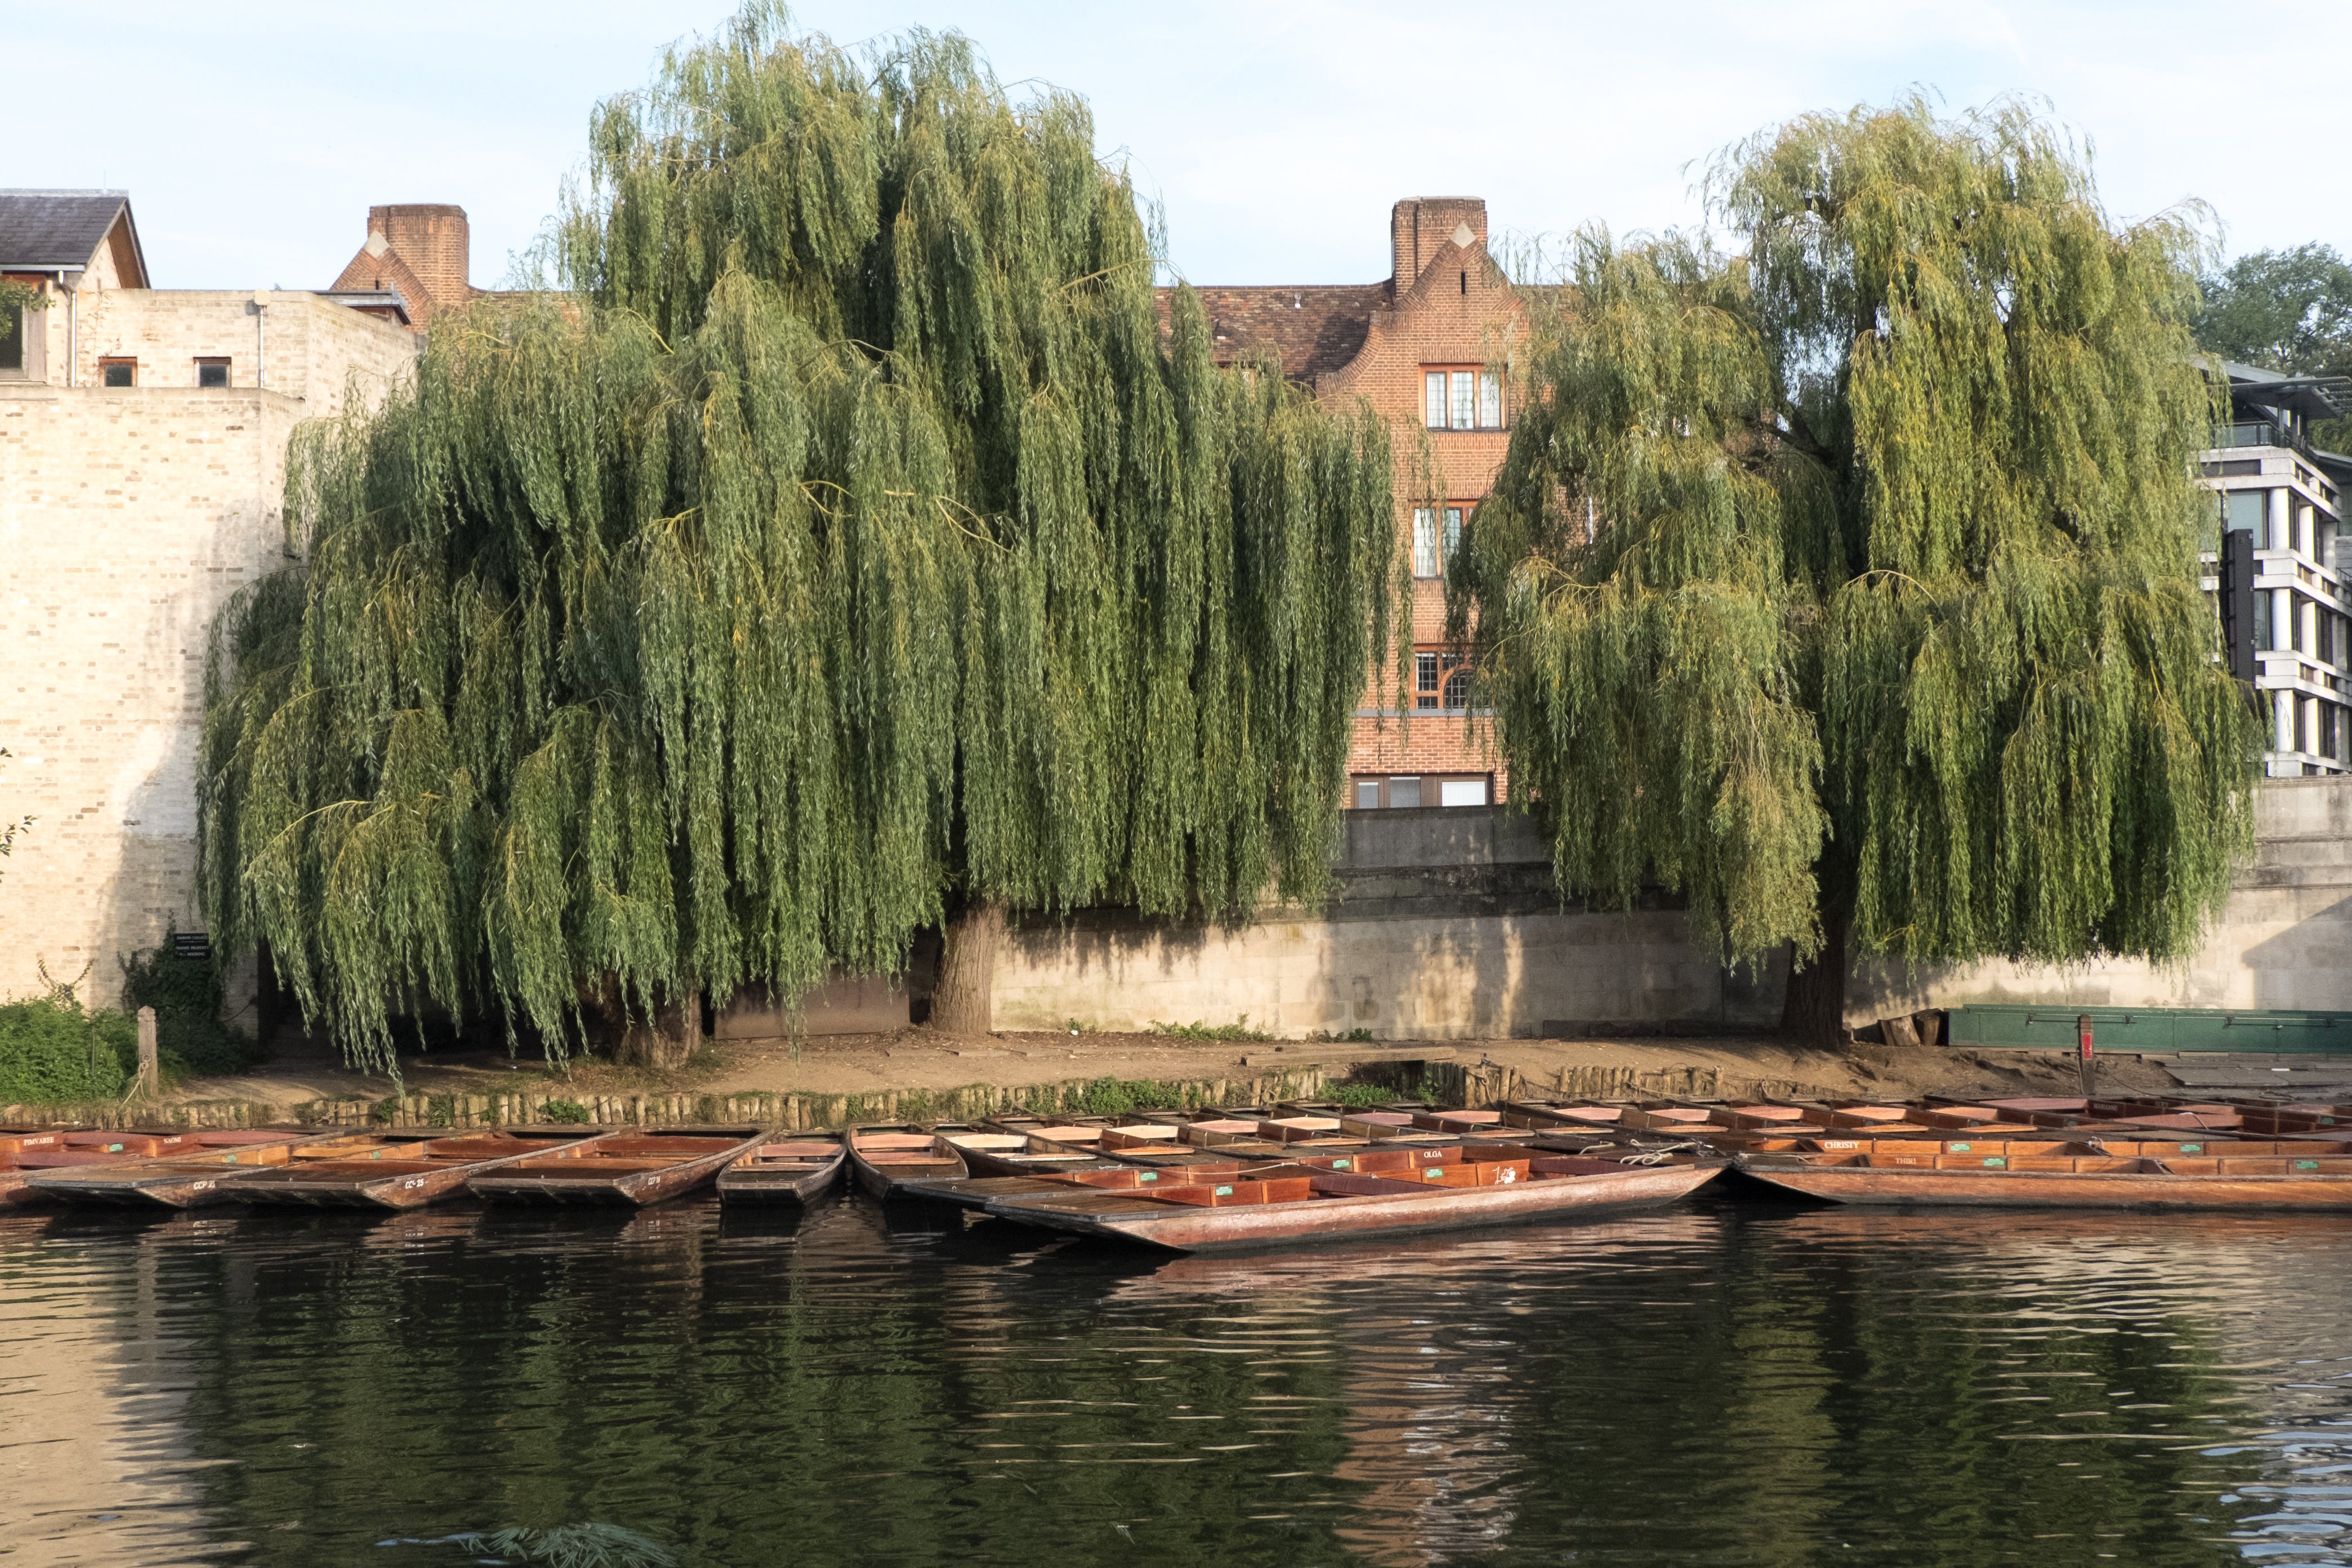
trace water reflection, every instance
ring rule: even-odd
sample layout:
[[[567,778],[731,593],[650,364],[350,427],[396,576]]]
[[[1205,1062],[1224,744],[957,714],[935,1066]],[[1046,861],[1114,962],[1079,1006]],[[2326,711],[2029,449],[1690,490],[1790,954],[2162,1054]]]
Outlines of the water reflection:
[[[2352,1339],[2344,1305],[2352,1239],[2326,1221],[2105,1215],[1923,1216],[1701,1205],[1627,1219],[1262,1257],[1172,1260],[845,1201],[802,1218],[683,1204],[618,1218],[454,1207],[407,1215],[16,1216],[0,1220],[0,1536],[33,1562],[449,1564],[531,1550],[453,1539],[503,1530],[635,1532],[687,1563],[2352,1563]]]

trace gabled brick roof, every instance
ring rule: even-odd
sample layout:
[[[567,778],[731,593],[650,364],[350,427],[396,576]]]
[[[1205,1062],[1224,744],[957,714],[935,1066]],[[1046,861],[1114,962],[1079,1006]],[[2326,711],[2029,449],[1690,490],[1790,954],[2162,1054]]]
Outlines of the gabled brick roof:
[[[397,252],[387,247],[378,256],[362,247],[329,288],[329,292],[393,291],[401,298],[410,324],[419,327],[428,320],[437,302]]]
[[[1364,343],[1373,311],[1390,307],[1393,287],[1386,280],[1368,285],[1213,286],[1195,288],[1212,325],[1216,360],[1224,364],[1270,350],[1278,360],[1286,378],[1307,382],[1351,362]],[[1158,303],[1163,331],[1171,319],[1172,289],[1158,289]]]
[[[128,224],[128,195],[122,191],[12,189],[0,191],[0,267],[42,270],[85,267],[119,217]],[[130,287],[145,287],[143,261],[132,232],[129,254],[141,276],[124,280]]]

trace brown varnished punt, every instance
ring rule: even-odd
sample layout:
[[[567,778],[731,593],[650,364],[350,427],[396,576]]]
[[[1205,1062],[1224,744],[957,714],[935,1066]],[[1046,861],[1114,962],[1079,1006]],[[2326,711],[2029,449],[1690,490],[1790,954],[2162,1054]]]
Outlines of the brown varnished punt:
[[[286,1165],[292,1158],[338,1147],[365,1147],[378,1135],[344,1130],[306,1134],[288,1129],[240,1129],[195,1132],[187,1135],[188,1141],[154,1157],[125,1157],[30,1172],[28,1183],[37,1193],[69,1203],[127,1206],[200,1207],[229,1200],[226,1184],[235,1176]]]
[[[329,1145],[311,1150],[296,1150],[285,1166],[234,1176],[223,1184],[228,1197],[260,1206],[406,1210],[464,1194],[472,1176],[536,1155],[577,1155],[618,1134],[593,1128],[548,1126],[526,1129],[490,1129],[462,1134],[400,1133],[376,1134],[370,1143]]]
[[[992,1215],[1031,1225],[1193,1251],[1311,1242],[1510,1222],[1580,1211],[1672,1202],[1712,1179],[1721,1164],[1687,1158],[1647,1166],[1543,1154],[1506,1144],[1461,1145],[1452,1150],[1375,1149],[1349,1157],[1352,1169],[1339,1170],[1315,1160],[1252,1164],[1224,1176],[1194,1167],[1150,1172],[1087,1174],[1001,1180],[971,1193]]]
[[[837,1132],[823,1131],[779,1134],[729,1165],[717,1180],[721,1201],[731,1204],[805,1206],[825,1196],[838,1181],[848,1153],[845,1135]]]
[[[599,1139],[591,1147],[553,1150],[528,1155],[467,1177],[468,1189],[492,1203],[610,1207],[640,1207],[673,1199],[715,1181],[724,1168],[775,1136],[769,1129],[740,1125],[619,1131]]]
[[[1996,1208],[2273,1208],[2277,1210],[2342,1210],[2352,1207],[2352,1159],[2147,1159],[2115,1156],[2029,1156],[1996,1169],[1944,1156],[1929,1164],[1885,1164],[1871,1155],[1814,1155],[1811,1156],[1742,1156],[1739,1167],[1763,1184],[1836,1204],[1930,1204],[1934,1206],[1992,1206]]]
[[[113,1130],[10,1128],[0,1131],[0,1207],[31,1203],[51,1196],[30,1185],[33,1172],[155,1157],[194,1145],[194,1134],[174,1129]]]
[[[940,1135],[940,1130],[909,1124],[853,1127],[848,1134],[850,1168],[859,1187],[879,1200],[896,1196],[907,1183],[964,1179],[971,1174],[963,1155]],[[971,1130],[959,1126],[950,1129],[959,1132]]]

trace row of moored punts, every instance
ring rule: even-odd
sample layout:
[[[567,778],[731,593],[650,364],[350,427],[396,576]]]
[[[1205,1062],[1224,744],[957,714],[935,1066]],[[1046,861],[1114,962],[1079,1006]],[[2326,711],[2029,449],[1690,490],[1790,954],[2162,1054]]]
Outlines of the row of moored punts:
[[[1065,1119],[1007,1115],[971,1124],[866,1125],[841,1132],[788,1132],[749,1126],[604,1129],[552,1126],[478,1130],[0,1130],[0,1201],[184,1207],[239,1201],[256,1206],[405,1209],[466,1195],[493,1203],[645,1206],[713,1186],[727,1203],[807,1205],[830,1193],[846,1172],[871,1197],[950,1205],[1030,1226],[1191,1251],[1424,1231],[1670,1203],[1729,1173],[1750,1190],[1838,1203],[2183,1208],[2352,1209],[2352,1106],[2046,1097],[1899,1103],[1520,1100],[1474,1111],[1405,1105],[1366,1111],[1318,1103]]]

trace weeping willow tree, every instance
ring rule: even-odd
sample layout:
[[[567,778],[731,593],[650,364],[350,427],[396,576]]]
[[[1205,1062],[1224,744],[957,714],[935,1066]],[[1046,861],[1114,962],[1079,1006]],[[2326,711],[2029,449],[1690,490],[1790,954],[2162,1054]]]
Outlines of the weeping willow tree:
[[[1564,890],[1622,902],[1653,883],[1685,894],[1695,936],[1734,961],[1793,949],[1785,1025],[1804,1039],[1836,1037],[1853,954],[1917,963],[1997,956],[2061,964],[2103,954],[2171,959],[2191,951],[2249,841],[2259,734],[2247,706],[2216,662],[2216,620],[2199,591],[2196,453],[2216,408],[2192,358],[2199,232],[2180,214],[2113,225],[2074,146],[2014,103],[1946,122],[1916,102],[1797,120],[1725,152],[1706,182],[1711,213],[1740,246],[1681,235],[1619,246],[1597,230],[1575,241],[1564,287],[1530,291],[1539,321],[1529,390],[1501,478],[1449,583],[1454,634],[1470,638],[1516,784],[1538,803]]]
[[[562,288],[437,319],[414,381],[373,414],[308,433],[289,463],[304,561],[236,600],[215,627],[203,748],[203,892],[215,931],[231,951],[263,942],[301,1006],[360,1056],[384,1061],[394,1018],[428,1009],[502,1017],[560,1052],[583,1029],[661,1060],[692,1034],[698,1004],[758,982],[793,998],[829,972],[895,970],[923,927],[949,931],[934,1019],[950,1029],[987,1029],[987,974],[1004,913],[1116,902],[1152,915],[1243,919],[1268,890],[1307,895],[1323,879],[1354,706],[1386,634],[1391,522],[1385,427],[1369,413],[1328,417],[1277,374],[1219,369],[1204,315],[1188,289],[1155,301],[1153,234],[1124,174],[1098,163],[1084,102],[1056,91],[1013,101],[962,38],[915,34],[856,58],[756,4],[714,37],[671,52],[649,89],[600,106],[588,169],[552,238]]]

